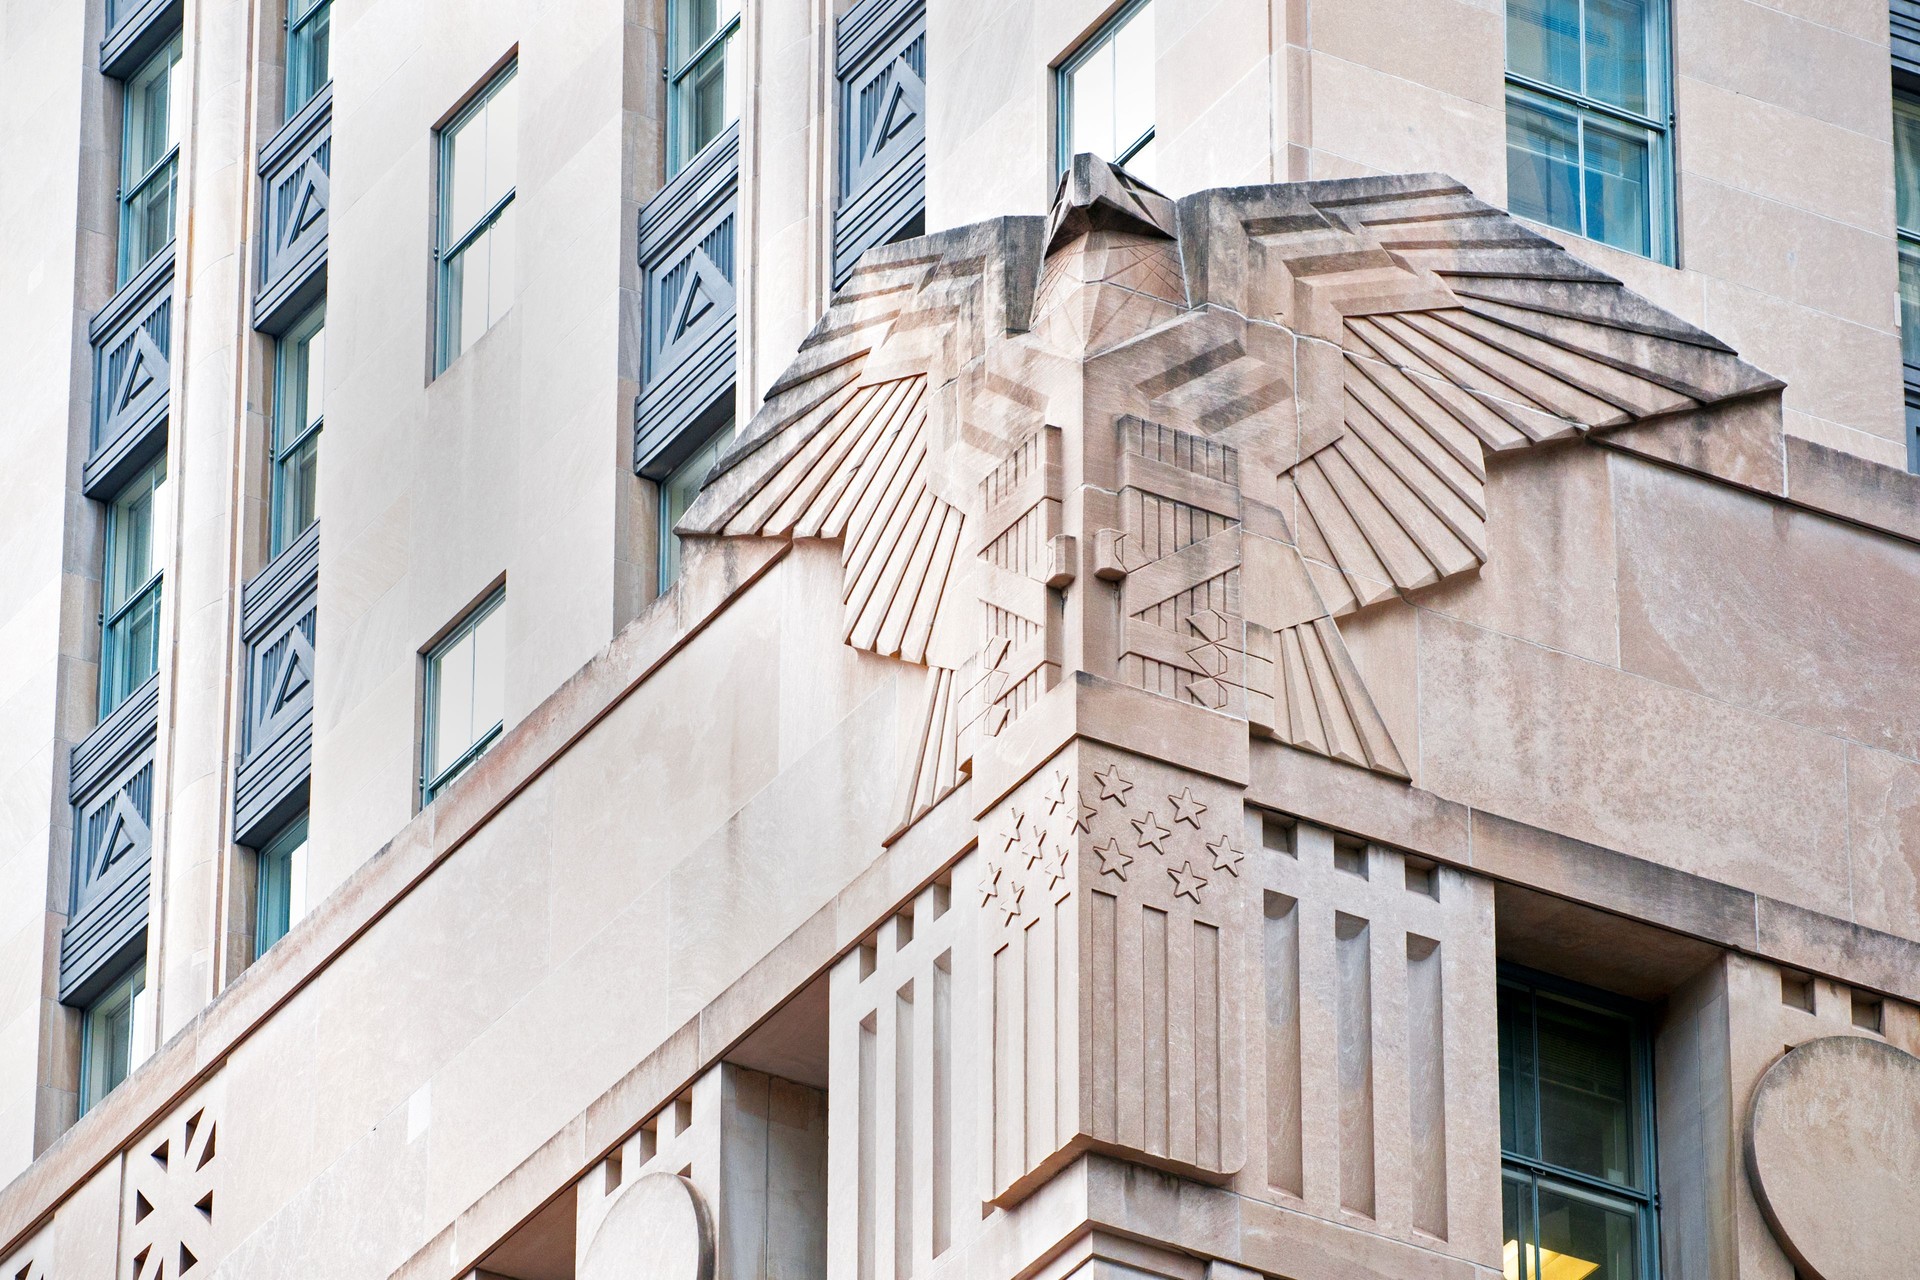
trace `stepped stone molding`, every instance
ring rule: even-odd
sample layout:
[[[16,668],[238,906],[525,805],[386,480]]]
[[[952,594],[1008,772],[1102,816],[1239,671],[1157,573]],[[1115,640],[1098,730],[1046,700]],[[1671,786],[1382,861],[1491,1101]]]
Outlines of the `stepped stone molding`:
[[[150,678],[71,752],[68,795],[74,816],[73,887],[68,921],[62,933],[59,998],[69,1004],[84,1004],[118,974],[122,961],[142,944],[147,920],[152,839],[155,753],[157,741],[159,677]]]
[[[246,694],[234,796],[235,842],[256,847],[268,840],[306,804],[311,758],[319,556],[319,526],[315,524],[245,586],[242,604],[242,639]]]
[[[331,82],[297,112],[261,150],[258,171],[261,182],[261,254],[253,303],[254,327],[276,333],[286,330],[325,295],[330,192],[331,114]]]
[[[636,474],[661,479],[700,444],[707,426],[715,425],[731,411],[730,393],[735,377],[736,327],[735,276],[740,132],[736,124],[710,145],[647,204],[640,214],[639,247],[643,297],[641,390],[636,405],[634,466]]]
[[[869,251],[680,525],[685,536],[837,539],[843,550],[846,641],[858,649],[932,667],[922,736],[901,787],[907,821],[968,775],[971,757],[1069,672],[1083,671],[1241,719],[1256,733],[1394,777],[1409,768],[1344,645],[1338,620],[1363,608],[1475,572],[1487,557],[1486,467],[1491,456],[1780,390],[1779,382],[1439,174],[1199,191],[1176,202],[1102,161],[1081,156],[1064,176],[1050,217],[999,219]]]
[[[839,114],[839,181],[834,216],[833,268],[835,288],[844,285],[863,251],[892,240],[925,214],[926,0],[864,0],[841,17],[837,26],[836,75]]]
[[[82,487],[87,496],[105,499],[165,449],[170,399],[170,364],[173,305],[174,247],[171,243],[120,290],[89,324],[89,336],[93,351],[93,399],[89,455],[83,470]]]

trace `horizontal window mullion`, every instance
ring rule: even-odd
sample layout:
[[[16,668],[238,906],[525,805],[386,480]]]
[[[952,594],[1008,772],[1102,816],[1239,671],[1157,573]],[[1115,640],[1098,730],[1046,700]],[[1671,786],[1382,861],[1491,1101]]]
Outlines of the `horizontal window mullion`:
[[[1126,161],[1131,159],[1155,139],[1155,128],[1150,127],[1119,151],[1114,163],[1124,165]]]
[[[430,795],[436,792],[480,755],[503,733],[504,720],[496,723],[453,761],[432,778],[425,782],[425,788]]]
[[[1636,1206],[1650,1206],[1655,1198],[1651,1192],[1639,1190],[1502,1150],[1502,1163],[1506,1167],[1528,1175],[1536,1179],[1632,1203]]]
[[[1639,114],[1577,92],[1536,80],[1516,72],[1508,71],[1506,77],[1509,87],[1516,87],[1556,105],[1574,108],[1664,135],[1671,128],[1671,115],[1659,118]]]
[[[178,159],[179,147],[176,142],[165,155],[136,180],[126,187],[121,197],[123,203],[136,197],[155,181],[171,165]]]
[[[303,430],[297,437],[276,447],[275,463],[283,463],[320,433],[324,424],[324,417]]]
[[[481,216],[469,230],[440,252],[442,261],[449,261],[463,251],[492,226],[514,198],[517,188],[510,188],[500,200]]]
[[[105,624],[108,629],[115,627],[142,604],[150,593],[160,585],[163,572],[157,571],[136,590],[129,594],[126,600],[108,615]]]
[[[724,26],[711,35],[681,63],[670,71],[669,78],[676,85],[712,50],[720,46],[738,30],[741,19],[736,15]]]

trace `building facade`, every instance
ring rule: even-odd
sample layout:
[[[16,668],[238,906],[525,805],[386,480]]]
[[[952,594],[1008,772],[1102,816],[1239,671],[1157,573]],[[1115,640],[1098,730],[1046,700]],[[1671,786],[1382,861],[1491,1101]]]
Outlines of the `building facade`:
[[[316,1275],[443,1280],[1047,1277],[1791,1280],[1901,1273],[1920,1167],[1920,129],[1920,6],[1740,0],[979,0],[96,0],[0,10],[0,369],[10,389],[0,460],[0,1278]]]

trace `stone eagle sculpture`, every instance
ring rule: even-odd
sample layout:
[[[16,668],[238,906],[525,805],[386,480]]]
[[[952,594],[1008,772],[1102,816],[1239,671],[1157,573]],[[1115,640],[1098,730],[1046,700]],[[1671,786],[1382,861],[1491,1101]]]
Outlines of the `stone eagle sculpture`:
[[[1440,174],[1214,189],[1173,200],[1093,156],[1079,155],[1061,181],[1050,215],[983,222],[869,251],[679,526],[682,535],[839,541],[848,644],[930,669],[925,719],[902,805],[909,822],[967,777],[980,738],[999,734],[1067,673],[1082,671],[1232,715],[1291,745],[1404,779],[1408,766],[1341,640],[1340,618],[1476,570],[1485,560],[1487,457],[1780,388],[1709,335],[1666,313]]]

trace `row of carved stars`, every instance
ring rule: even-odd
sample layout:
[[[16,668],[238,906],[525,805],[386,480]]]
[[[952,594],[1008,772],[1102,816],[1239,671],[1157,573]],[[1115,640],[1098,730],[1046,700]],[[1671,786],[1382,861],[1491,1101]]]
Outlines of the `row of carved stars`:
[[[1050,891],[1065,877],[1067,850],[1056,842],[1050,855],[1044,852],[1047,837],[1044,829],[1034,828],[1029,836],[1024,811],[1015,809],[1011,829],[1004,834],[1003,854],[1017,853],[1025,844],[1028,869],[1045,856],[1044,874]],[[1005,867],[990,859],[981,886],[983,909],[998,900],[1006,925],[1022,914],[1025,883],[1002,883]],[[1056,770],[1055,783],[1045,797],[1050,815],[1069,804],[1070,794],[1078,801],[1072,832],[1091,834],[1091,822],[1098,812],[1084,792],[1075,792],[1070,776]],[[1184,896],[1197,904],[1210,878],[1193,868],[1191,859],[1184,859],[1179,867],[1165,866],[1176,898]],[[1150,848],[1163,857],[1168,856],[1164,844],[1175,832],[1161,823],[1150,809],[1140,818],[1129,820],[1138,837],[1137,848]],[[1117,838],[1111,837],[1091,850],[1100,860],[1100,874],[1125,879],[1135,857],[1121,848]],[[1126,808],[1134,784],[1124,779],[1117,764],[1094,774],[1101,804],[1111,800]],[[1212,858],[1212,869],[1238,876],[1245,853],[1224,833],[1204,846]],[[1175,825],[1184,822],[1199,831],[1199,817],[1209,809],[1185,786],[1179,795],[1168,794]]]

